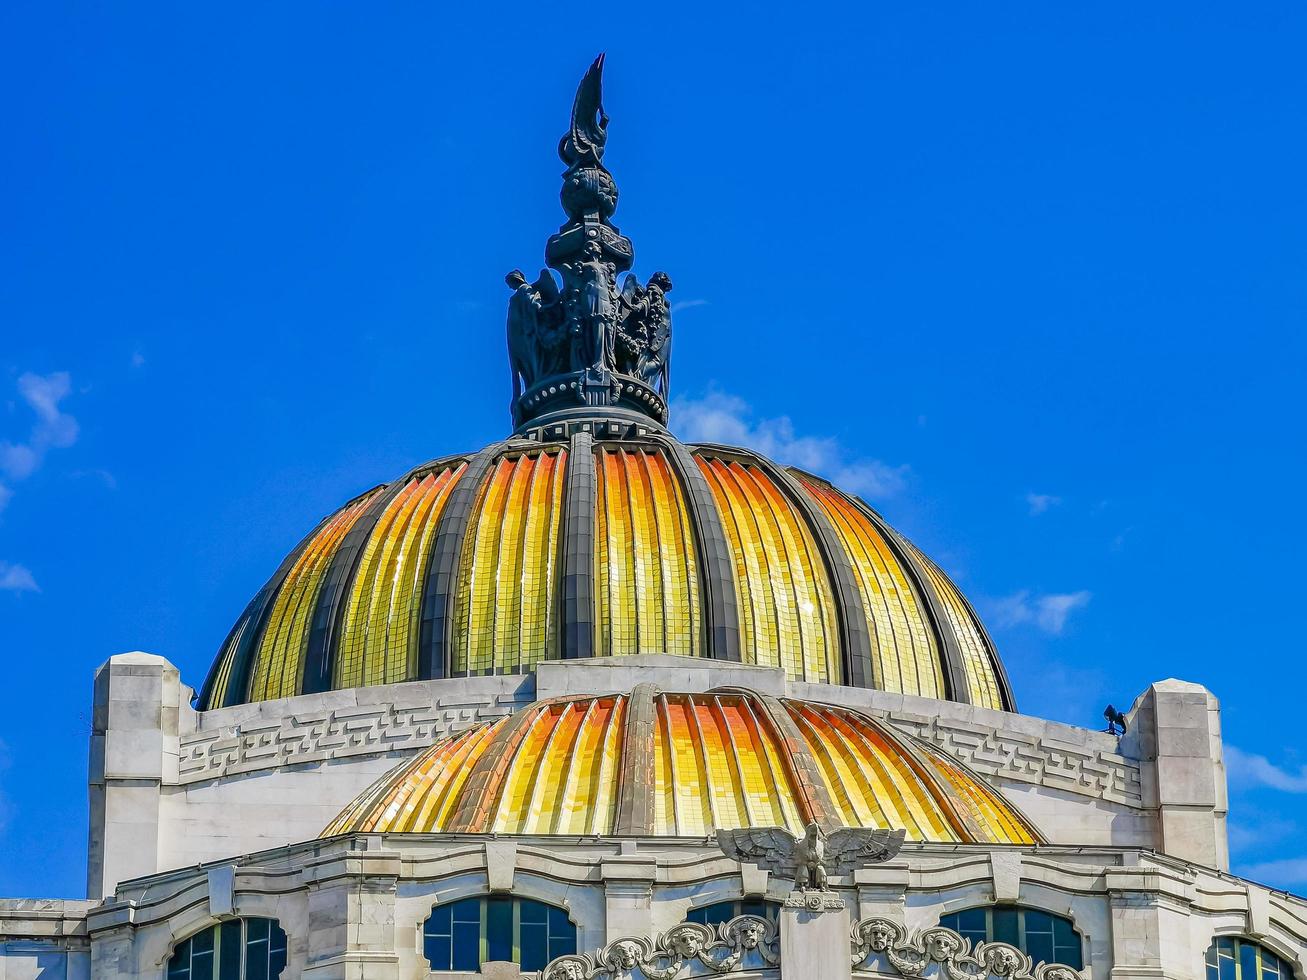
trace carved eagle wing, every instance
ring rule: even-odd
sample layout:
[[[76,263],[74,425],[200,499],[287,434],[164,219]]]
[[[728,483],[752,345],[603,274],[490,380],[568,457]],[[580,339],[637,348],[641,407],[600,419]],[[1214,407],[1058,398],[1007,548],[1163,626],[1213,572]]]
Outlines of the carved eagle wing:
[[[798,839],[782,827],[766,827],[760,828],[728,829],[718,828],[716,834],[719,845],[726,855],[735,860],[751,863],[773,870],[788,868],[793,862],[793,856]]]
[[[903,829],[895,830],[844,828],[832,832],[827,839],[825,847],[825,863],[828,870],[837,875],[846,875],[858,868],[889,860],[898,853],[904,841],[905,833]]]

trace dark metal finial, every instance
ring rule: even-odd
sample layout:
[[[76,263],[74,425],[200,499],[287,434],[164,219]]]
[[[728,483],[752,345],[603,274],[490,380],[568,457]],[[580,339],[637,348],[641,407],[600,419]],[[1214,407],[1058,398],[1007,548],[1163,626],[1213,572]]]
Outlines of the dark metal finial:
[[[560,159],[571,169],[587,166],[601,166],[606,140],[606,130],[609,119],[604,110],[602,102],[602,72],[606,54],[601,53],[589,67],[578,87],[573,106],[570,130],[560,141],[559,150]]]
[[[602,163],[609,120],[602,105],[602,72],[606,58],[601,53],[589,67],[576,90],[569,130],[559,142],[559,155],[567,165],[560,197],[569,221],[546,242],[546,266],[533,284],[517,269],[505,278],[512,292],[507,327],[514,425],[520,430],[549,423],[591,425],[596,419],[621,424],[666,423],[671,345],[670,277],[658,271],[643,285],[627,273],[633,263],[633,245],[611,222],[619,195],[613,176]],[[550,269],[562,276],[560,287]]]

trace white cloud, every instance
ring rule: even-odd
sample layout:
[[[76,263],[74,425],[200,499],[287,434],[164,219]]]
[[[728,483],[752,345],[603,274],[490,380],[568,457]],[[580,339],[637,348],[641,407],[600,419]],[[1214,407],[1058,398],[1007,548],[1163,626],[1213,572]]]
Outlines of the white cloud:
[[[0,561],[0,591],[22,592],[27,591],[39,592],[40,590],[29,569],[21,565]]]
[[[1241,875],[1253,880],[1282,887],[1307,884],[1307,857],[1276,860],[1245,866],[1239,869]]]
[[[16,387],[37,418],[26,443],[0,442],[0,468],[11,480],[22,480],[33,474],[41,465],[48,450],[55,448],[67,448],[75,443],[79,432],[76,418],[60,409],[60,402],[68,396],[71,390],[71,378],[67,372],[55,372],[44,376],[28,372],[19,377]]]
[[[146,362],[146,359],[140,351],[134,351],[131,357],[131,365],[135,368],[139,368],[144,366]]]
[[[1006,628],[1026,624],[1033,624],[1043,631],[1052,635],[1061,635],[1071,613],[1088,605],[1092,595],[1088,590],[1082,590],[1070,593],[1035,595],[1028,590],[1021,590],[1007,597],[993,601],[989,604],[993,620],[999,627]]]
[[[699,399],[676,398],[670,407],[673,425],[684,441],[746,446],[772,459],[825,477],[846,491],[866,497],[884,499],[902,492],[907,485],[908,465],[892,465],[872,458],[853,455],[833,437],[797,435],[790,417],[754,419],[751,405],[739,397],[716,391],[711,391]]]
[[[1025,499],[1029,507],[1030,516],[1036,516],[1045,513],[1051,508],[1061,504],[1062,499],[1055,495],[1032,493],[1026,495]]]
[[[1224,748],[1224,757],[1232,783],[1251,788],[1260,787],[1298,794],[1307,793],[1307,766],[1300,767],[1296,772],[1276,765],[1263,756],[1243,751],[1235,746],[1227,744]]]
[[[678,302],[672,304],[671,311],[673,314],[687,309],[708,305],[709,301],[705,299],[691,299]]]

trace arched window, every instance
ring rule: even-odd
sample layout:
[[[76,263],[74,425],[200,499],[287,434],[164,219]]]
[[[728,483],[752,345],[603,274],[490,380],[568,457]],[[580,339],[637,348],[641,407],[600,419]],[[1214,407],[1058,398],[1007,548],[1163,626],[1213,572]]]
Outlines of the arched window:
[[[1294,975],[1292,966],[1267,949],[1252,941],[1236,937],[1217,937],[1206,954],[1207,980],[1292,980]]]
[[[167,964],[167,980],[278,980],[286,964],[287,937],[275,919],[251,918],[224,921],[199,932],[176,946]]]
[[[491,896],[466,899],[435,907],[423,927],[424,951],[433,971],[446,970],[476,971],[487,961],[513,961],[525,972],[539,970],[556,957],[576,952],[576,927],[571,923],[565,910],[532,900],[505,896]]]
[[[955,931],[973,942],[1005,942],[1022,950],[1036,962],[1057,963],[1079,970],[1083,969],[1083,944],[1070,919],[1040,910],[1013,906],[991,906],[952,913],[942,916],[939,924]]]
[[[687,914],[687,921],[699,923],[710,926],[715,926],[726,922],[740,915],[750,915],[777,920],[779,907],[776,903],[760,900],[736,900],[717,903],[692,909]]]

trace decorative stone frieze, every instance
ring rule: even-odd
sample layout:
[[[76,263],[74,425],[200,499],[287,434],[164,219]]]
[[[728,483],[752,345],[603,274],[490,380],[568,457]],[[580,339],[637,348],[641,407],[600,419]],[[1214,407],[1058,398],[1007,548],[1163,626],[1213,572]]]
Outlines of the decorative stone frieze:
[[[437,739],[505,716],[529,702],[531,698],[500,694],[477,700],[462,698],[455,704],[424,702],[362,705],[287,716],[277,721],[249,723],[194,732],[182,738],[179,771],[182,784],[298,764],[421,748],[431,745]]]
[[[985,980],[990,977],[1006,980],[1079,980],[1080,972],[1062,964],[1034,963],[1030,956],[1013,946],[999,942],[973,944],[955,931],[939,926],[926,929],[907,935],[901,925],[879,917],[859,921],[852,930],[852,962],[855,967],[880,973],[894,972],[906,978],[922,977],[933,964],[939,964],[942,973],[952,980]]]
[[[1104,799],[1137,808],[1142,802],[1140,767],[1125,757],[1089,744],[1077,744],[1015,731],[992,729],[944,717],[927,717],[905,712],[890,712],[887,716],[891,723],[940,748],[980,773]]]
[[[543,980],[677,980],[684,977],[727,976],[776,966],[780,961],[779,937],[775,924],[764,918],[746,915],[737,917],[713,929],[703,924],[684,922],[667,931],[654,940],[642,937],[623,938],[613,941],[594,953],[567,955],[554,960],[538,975]]]
[[[686,978],[741,975],[758,976],[760,970],[783,966],[784,949],[775,923],[757,916],[740,916],[714,929],[698,923],[683,922],[652,940],[641,937],[619,938],[591,954],[572,954],[555,959],[538,974],[539,980],[679,980]],[[858,921],[850,931],[850,961],[855,970],[919,979],[938,963],[938,974],[952,980],[1078,980],[1087,975],[1061,964],[1037,963],[1016,947],[1000,942],[972,944],[956,932],[940,926],[908,934],[900,924],[878,917]]]

